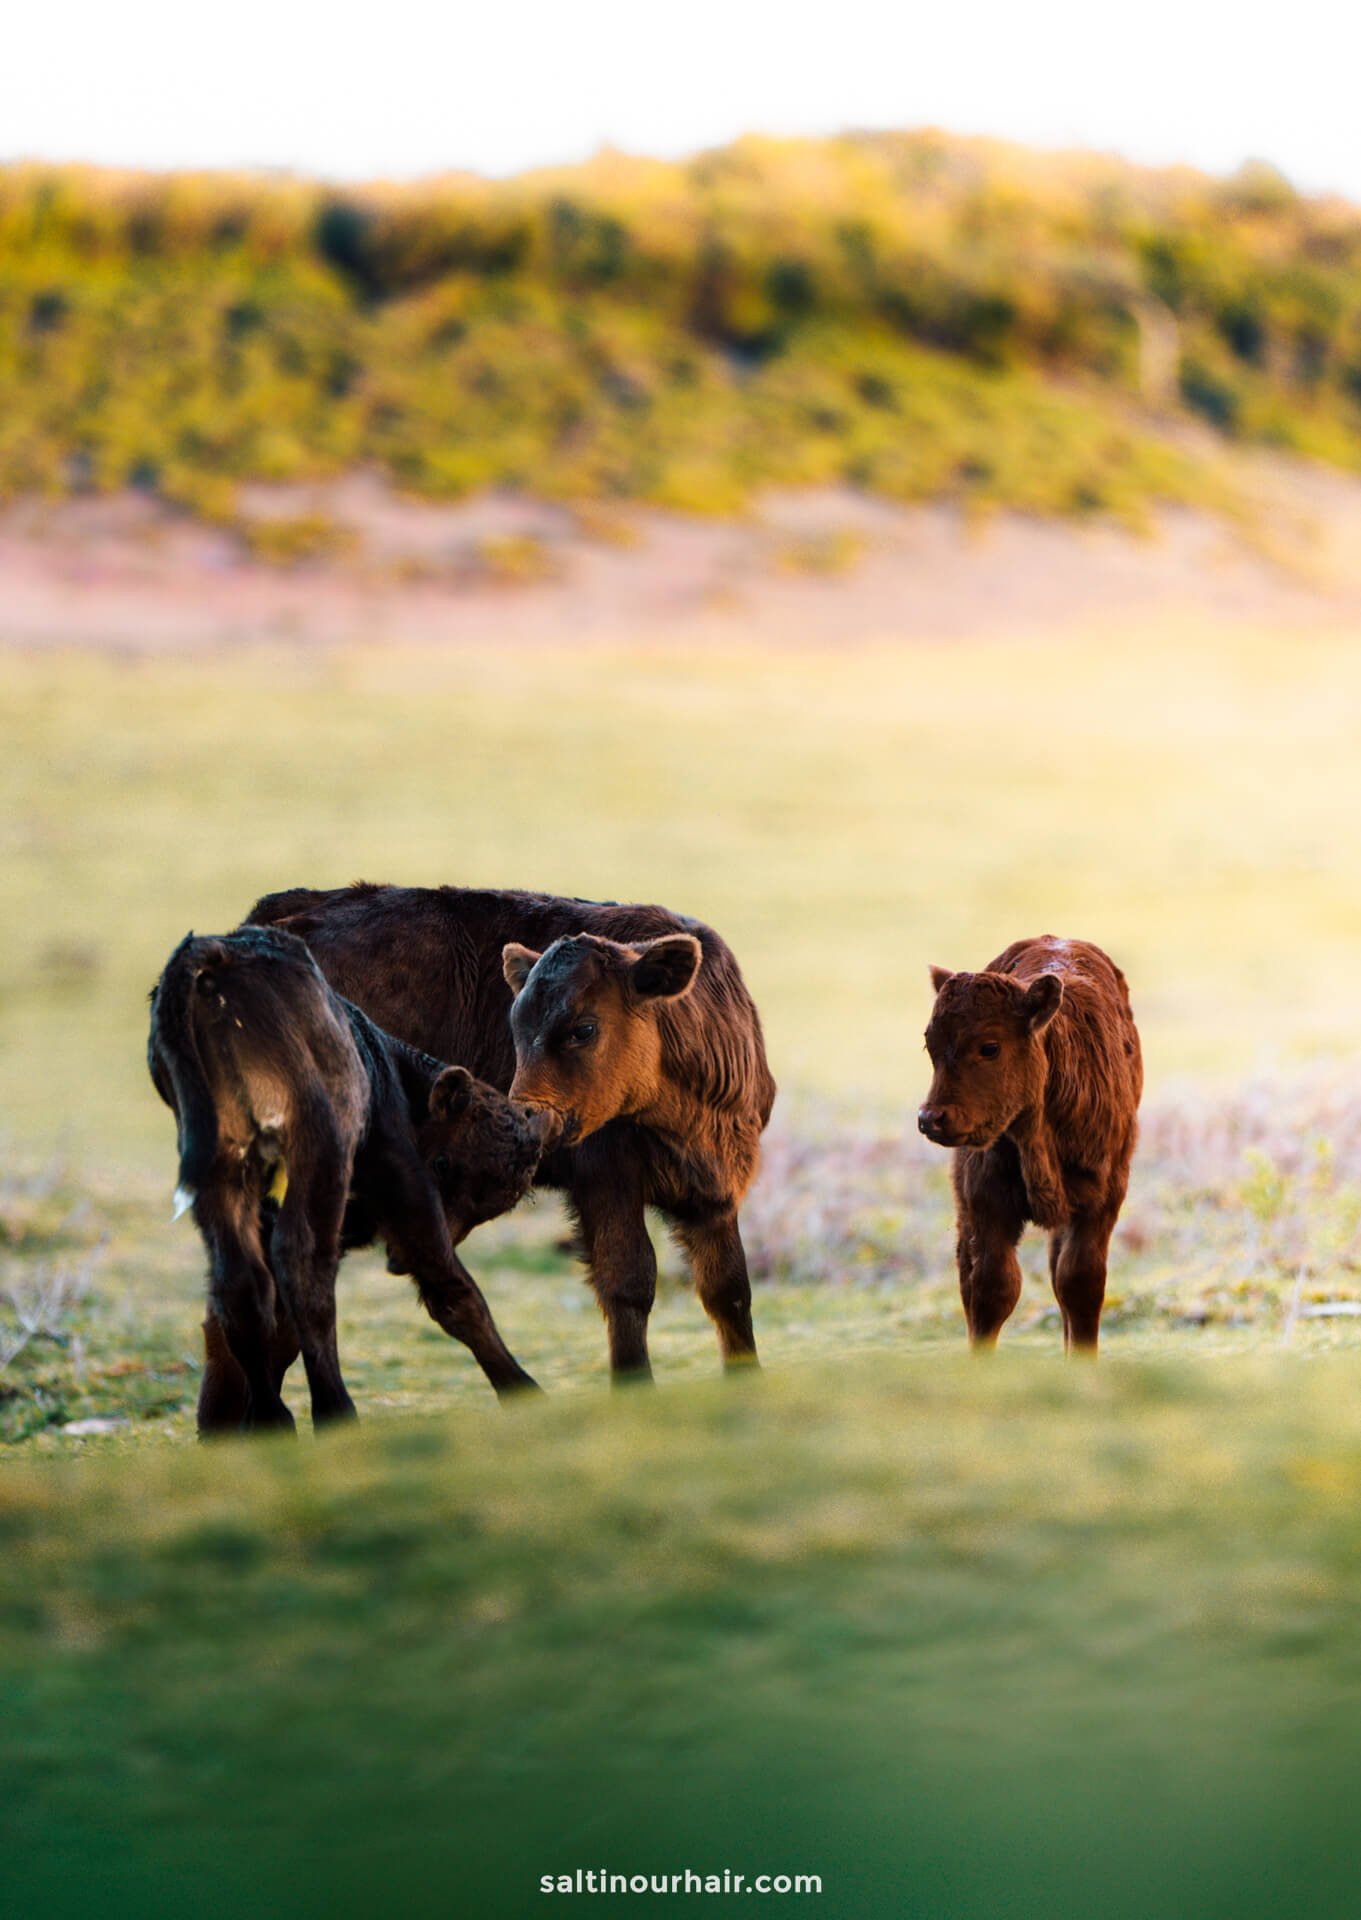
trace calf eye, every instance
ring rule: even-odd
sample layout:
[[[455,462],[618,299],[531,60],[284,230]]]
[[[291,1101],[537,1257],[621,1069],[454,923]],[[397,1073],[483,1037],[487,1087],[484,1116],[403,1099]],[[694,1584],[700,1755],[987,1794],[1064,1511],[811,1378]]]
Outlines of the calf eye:
[[[992,1041],[981,1043],[979,1050],[981,1058],[992,1059],[997,1057],[1000,1051],[999,1043]]]
[[[573,1026],[567,1036],[568,1044],[572,1046],[584,1046],[595,1038],[597,1030],[596,1024],[591,1021],[583,1021]]]
[[[442,1153],[436,1156],[432,1162],[432,1171],[437,1179],[444,1180],[451,1176],[451,1163],[449,1157]]]

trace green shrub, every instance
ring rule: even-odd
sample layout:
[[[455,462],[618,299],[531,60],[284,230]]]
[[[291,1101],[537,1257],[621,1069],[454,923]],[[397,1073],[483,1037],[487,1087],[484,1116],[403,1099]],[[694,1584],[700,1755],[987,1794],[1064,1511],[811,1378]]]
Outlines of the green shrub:
[[[581,500],[632,497],[705,511],[739,510],[760,486],[845,480],[906,499],[947,495],[1053,513],[1108,509],[1136,519],[1161,500],[1214,499],[1221,485],[1210,462],[1171,443],[1164,418],[1139,417],[1140,342],[1155,302],[1176,326],[1182,408],[1225,434],[1360,466],[1361,218],[1340,203],[1309,200],[1259,166],[1224,182],[919,133],[808,141],[747,140],[679,166],[610,157],[526,180],[346,189],[203,175],[143,176],[27,166],[0,170],[0,497],[138,485],[222,518],[238,481],[318,479],[366,463],[408,489],[445,497],[496,484]]]

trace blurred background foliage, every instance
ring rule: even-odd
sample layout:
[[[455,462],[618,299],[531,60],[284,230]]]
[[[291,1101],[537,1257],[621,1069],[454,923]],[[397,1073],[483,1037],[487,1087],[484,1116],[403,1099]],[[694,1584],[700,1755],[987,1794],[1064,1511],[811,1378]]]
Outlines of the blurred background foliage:
[[[1222,504],[1221,441],[1281,447],[1353,469],[1361,465],[1361,215],[1345,202],[1301,197],[1271,168],[1255,163],[1227,180],[921,132],[790,141],[750,138],[679,165],[606,154],[585,165],[496,182],[458,175],[411,185],[336,189],[283,177],[131,174],[34,165],[0,170],[0,497],[142,487],[209,517],[231,517],[236,482],[320,479],[366,463],[414,493],[448,498],[491,484],[572,498],[623,497],[704,512],[734,512],[760,485],[847,482],[897,499],[950,498],[1048,513],[1111,512],[1137,525],[1157,500]]]

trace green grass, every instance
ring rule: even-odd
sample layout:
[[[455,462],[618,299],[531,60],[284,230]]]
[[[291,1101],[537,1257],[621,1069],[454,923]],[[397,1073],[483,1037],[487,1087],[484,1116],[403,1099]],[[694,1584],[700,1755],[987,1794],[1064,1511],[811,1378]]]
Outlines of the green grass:
[[[1361,667],[1346,640],[1110,631],[1088,642],[740,655],[246,651],[188,661],[11,655],[0,695],[0,1060],[0,1333],[56,1272],[88,1272],[90,1287],[0,1373],[0,1717],[0,1905],[54,1916],[539,1912],[543,1872],[814,1872],[825,1915],[1234,1915],[1349,1911],[1353,1890],[1361,1409],[1355,1348],[1361,1172],[1353,885]],[[720,1382],[712,1336],[668,1249],[655,1324],[656,1395],[607,1392],[603,1332],[547,1200],[474,1238],[469,1254],[512,1346],[552,1393],[502,1413],[474,1368],[371,1256],[343,1273],[341,1354],[364,1424],[323,1444],[192,1444],[202,1249],[169,1215],[174,1133],[142,1066],[146,988],[184,928],[222,929],[265,887],[363,874],[659,898],[710,917],[733,940],[763,1008],[784,1097],[748,1220],[765,1375]],[[979,965],[1016,933],[1049,929],[1099,938],[1129,970],[1151,1067],[1147,1126],[1114,1262],[1103,1365],[1064,1368],[1035,1241],[1025,1298],[994,1366],[963,1358],[943,1158],[903,1132],[923,1085],[927,961]],[[62,1426],[91,1415],[128,1421],[105,1438],[74,1440]]]
[[[1147,1115],[1133,1189],[1114,1242],[1102,1344],[1115,1357],[1225,1357],[1269,1350],[1313,1355],[1355,1348],[1361,1309],[1361,1103],[1341,1081],[1267,1083],[1215,1102],[1164,1100]],[[125,1169],[116,1179],[68,1164],[26,1162],[12,1152],[0,1193],[0,1359],[27,1326],[31,1336],[0,1370],[0,1441],[46,1455],[72,1451],[71,1422],[118,1421],[126,1448],[188,1442],[198,1385],[204,1256],[190,1222],[171,1225],[165,1180]],[[959,1349],[964,1338],[953,1260],[953,1211],[945,1156],[914,1137],[909,1114],[893,1122],[806,1100],[770,1133],[764,1171],[743,1212],[760,1350],[772,1370]],[[513,1349],[549,1392],[597,1397],[607,1384],[603,1330],[580,1271],[561,1248],[566,1221],[553,1197],[477,1233],[464,1250]],[[411,1287],[370,1254],[346,1262],[340,1289],[340,1345],[346,1376],[363,1414],[381,1419],[487,1406],[489,1390],[471,1360],[419,1311]],[[715,1342],[675,1250],[658,1231],[661,1280],[651,1342],[659,1377],[669,1384],[709,1380],[717,1369]],[[1004,1337],[1008,1348],[1052,1357],[1061,1344],[1042,1235],[1022,1241],[1027,1288]],[[298,1366],[286,1391],[303,1417],[307,1389]]]
[[[497,1410],[489,1402],[439,1423],[381,1423],[331,1442],[125,1453],[99,1442],[81,1462],[20,1465],[0,1485],[0,1837],[8,1905],[56,1914],[320,1913],[541,1911],[542,1872],[806,1871],[823,1877],[815,1911],[838,1915],[1343,1913],[1351,1906],[1359,1649],[1353,1600],[1361,1561],[1361,1403],[1354,1360],[1221,1366],[950,1362],[937,1357]]]

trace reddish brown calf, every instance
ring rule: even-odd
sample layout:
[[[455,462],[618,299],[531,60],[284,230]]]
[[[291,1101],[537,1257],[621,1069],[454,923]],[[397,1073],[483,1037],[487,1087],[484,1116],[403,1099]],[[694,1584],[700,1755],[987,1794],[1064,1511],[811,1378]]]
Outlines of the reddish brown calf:
[[[515,997],[510,1015],[516,1062],[510,1098],[557,1120],[564,1145],[589,1152],[627,1128],[635,1141],[654,1140],[652,1200],[671,1216],[679,1240],[691,1258],[701,1302],[715,1325],[725,1365],[756,1364],[750,1286],[735,1213],[757,1165],[759,1136],[774,1088],[751,1041],[760,1042],[753,1009],[739,1001],[712,958],[706,975],[704,946],[696,933],[678,932],[627,943],[588,933],[559,938],[542,953],[512,941],[503,948],[504,976]],[[601,1293],[615,1375],[649,1372],[646,1334],[656,1268],[642,1291]],[[593,1248],[611,1241],[610,1219],[574,1195],[579,1223]],[[738,1066],[718,1089],[697,1079],[693,1065],[707,1054]]]
[[[917,1121],[924,1135],[953,1150],[960,1286],[970,1340],[976,1346],[991,1346],[1021,1297],[1021,1273],[1015,1249],[1028,1220],[1050,1232],[1050,1274],[1062,1316],[1065,1348],[1096,1350],[1105,1292],[1108,1244],[1126,1193],[1142,1085],[1141,1051],[1124,976],[1104,952],[1090,943],[1047,936],[1016,942],[979,974],[930,969],[937,996],[925,1037],[935,1076]]]

